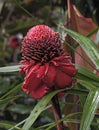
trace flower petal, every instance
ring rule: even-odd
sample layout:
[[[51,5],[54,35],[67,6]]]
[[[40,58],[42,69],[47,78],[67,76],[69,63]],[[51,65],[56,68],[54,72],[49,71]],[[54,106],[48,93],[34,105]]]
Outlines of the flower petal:
[[[41,98],[43,96],[47,93],[48,88],[47,87],[42,81],[40,78],[40,77],[43,73],[44,71],[44,67],[40,67],[39,64],[35,64],[37,65],[31,67],[29,71],[26,73],[26,77],[24,78],[24,82],[22,87],[23,91],[27,92],[25,93],[30,93],[32,96],[33,97],[37,99]]]
[[[25,92],[30,93],[30,91],[32,91],[38,88],[38,87],[41,83],[41,80],[37,78],[35,74],[32,72],[30,75],[30,76],[25,75],[27,76],[24,78],[24,82],[22,87]]]
[[[69,56],[62,55],[58,57],[55,57],[51,62],[56,66],[58,66],[60,64],[65,64],[63,63],[67,64],[71,64],[71,57]]]
[[[22,87],[23,91],[27,92],[25,93],[30,93],[32,97],[36,98],[37,99],[41,98],[43,96],[47,93],[47,89],[48,89],[46,85],[44,85],[40,79],[36,77],[37,76],[33,73],[29,76],[31,77],[26,78],[28,77],[26,77]]]
[[[45,65],[41,66],[39,66],[39,68],[36,72],[37,78],[43,79],[42,78],[44,77],[46,69]]]
[[[35,61],[30,62],[25,60],[23,60],[19,63],[21,64],[20,70],[20,74],[21,74],[25,72],[27,72],[27,70],[29,70],[33,65],[34,67]]]
[[[76,68],[71,64],[72,65],[68,65],[60,66],[60,70],[69,75],[70,76],[74,76],[77,72]]]
[[[43,81],[46,85],[47,84],[48,87],[53,87],[56,73],[55,67],[48,64],[46,64],[45,77],[44,75]]]
[[[70,56],[66,56],[62,55],[62,56],[54,58],[51,62],[51,64],[52,62],[54,66],[55,66],[62,71],[68,75],[73,76],[77,73],[77,71],[73,64],[71,62],[71,57]]]
[[[48,89],[46,85],[44,84],[40,84],[38,89],[34,90],[36,91],[31,91],[30,93],[33,98],[38,99],[42,98],[48,91]]]
[[[28,72],[27,70],[26,77],[24,78],[23,89],[24,91],[28,91],[29,93],[32,89],[33,90],[37,89],[39,85],[41,82],[41,80],[40,79],[36,77],[35,71],[39,68],[39,65],[38,64],[32,67],[31,68]]]
[[[58,89],[59,88],[65,88],[67,86],[71,86],[72,84],[73,78],[61,71],[62,70],[57,69],[56,78],[55,77],[56,86],[54,86]]]

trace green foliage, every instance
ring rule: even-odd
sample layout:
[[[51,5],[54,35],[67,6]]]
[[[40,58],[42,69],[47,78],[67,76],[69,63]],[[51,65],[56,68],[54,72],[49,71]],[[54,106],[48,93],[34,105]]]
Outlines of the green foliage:
[[[87,54],[94,63],[96,65],[96,69],[99,69],[99,50],[96,45],[93,41],[86,37],[84,37],[84,36],[72,31],[73,30],[66,29],[65,30],[74,40],[78,42]]]
[[[90,128],[91,123],[95,115],[99,102],[99,90],[97,89],[93,89],[95,90],[90,91],[87,98],[84,106],[82,120],[81,121],[80,130],[89,130]]]
[[[44,111],[44,110],[46,106],[49,102],[53,96],[54,96],[58,93],[64,90],[58,90],[54,92],[53,92],[42,98],[39,102],[35,107],[26,121],[26,122],[22,128],[22,129],[27,130],[28,130],[35,121],[42,111]]]

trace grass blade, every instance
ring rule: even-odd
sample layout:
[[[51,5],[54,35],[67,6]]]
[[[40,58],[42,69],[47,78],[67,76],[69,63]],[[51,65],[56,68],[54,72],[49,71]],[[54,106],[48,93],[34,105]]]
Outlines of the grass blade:
[[[98,89],[94,90],[90,91],[90,92],[87,98],[86,102],[84,106],[82,118],[80,128],[80,130],[89,130],[90,128],[90,126],[95,115],[96,110],[99,103],[99,90]]]

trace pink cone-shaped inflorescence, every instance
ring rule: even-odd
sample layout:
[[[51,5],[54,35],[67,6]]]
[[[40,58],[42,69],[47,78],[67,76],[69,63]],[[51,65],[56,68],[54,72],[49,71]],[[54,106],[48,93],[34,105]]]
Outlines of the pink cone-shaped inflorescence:
[[[77,71],[71,62],[71,57],[64,54],[63,47],[58,33],[54,32],[52,29],[45,25],[37,25],[29,30],[27,34],[24,38],[22,44],[22,54],[23,60],[19,63],[21,63],[21,71],[22,73],[25,72],[26,76],[25,75],[24,82],[22,88],[26,93],[30,93],[33,98],[37,99],[41,98],[49,92],[52,91],[53,87],[57,90],[60,89],[68,87],[68,88],[72,87],[72,84],[74,80],[74,77]]]

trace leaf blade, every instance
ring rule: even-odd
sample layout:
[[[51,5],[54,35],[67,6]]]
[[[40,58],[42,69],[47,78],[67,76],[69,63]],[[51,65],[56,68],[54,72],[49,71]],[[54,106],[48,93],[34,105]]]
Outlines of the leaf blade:
[[[63,30],[65,30],[68,35],[69,35],[76,41],[80,44],[86,53],[96,66],[97,69],[99,69],[99,50],[94,42],[87,37],[84,36],[80,34],[66,28]]]
[[[76,67],[78,71],[78,72],[76,76],[76,77],[80,79],[81,78],[77,76],[80,75],[81,75],[85,77],[86,78],[87,78],[92,81],[99,82],[99,76],[98,76],[92,72],[87,69],[87,68],[80,66],[76,65]]]
[[[97,90],[91,91],[90,92],[87,98],[86,102],[84,106],[82,118],[80,128],[80,130],[89,130],[90,126],[95,114],[99,101],[99,90],[95,89]]]
[[[40,101],[35,107],[28,118],[27,119],[25,123],[22,128],[24,130],[29,130],[29,129],[31,126],[33,124],[40,114],[44,109],[53,96],[57,94],[57,93],[62,91],[66,89],[60,89],[62,90],[58,90],[50,93],[41,99]]]
[[[19,71],[20,69],[20,65],[16,65],[12,66],[0,67],[0,73],[13,72]]]

